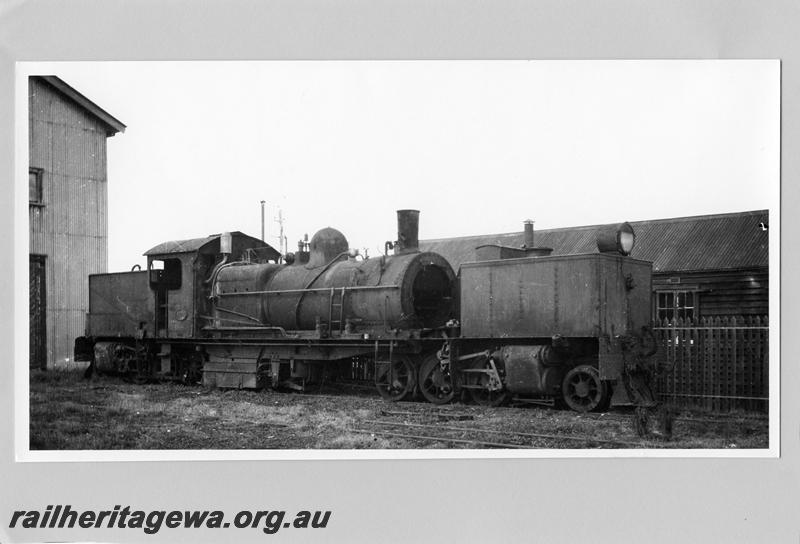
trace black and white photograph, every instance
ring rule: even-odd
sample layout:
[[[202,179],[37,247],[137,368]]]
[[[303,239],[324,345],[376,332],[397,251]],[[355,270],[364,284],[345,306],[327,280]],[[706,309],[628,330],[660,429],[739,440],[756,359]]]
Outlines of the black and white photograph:
[[[25,64],[16,85],[27,90],[29,249],[29,454],[152,450],[171,458],[178,452],[248,450],[256,457],[287,454],[367,457],[393,450],[414,456],[558,455],[563,450],[603,456],[639,449],[653,455],[695,450],[722,455],[774,456],[778,361],[775,355],[778,279],[769,264],[778,234],[780,63],[768,60],[644,61],[96,62]]]
[[[0,370],[0,542],[253,542],[627,544],[799,542],[800,425],[798,347],[793,341],[800,294],[797,209],[800,171],[800,12],[791,0],[604,0],[335,0],[81,0],[8,0],[0,3],[0,244],[3,248]]]

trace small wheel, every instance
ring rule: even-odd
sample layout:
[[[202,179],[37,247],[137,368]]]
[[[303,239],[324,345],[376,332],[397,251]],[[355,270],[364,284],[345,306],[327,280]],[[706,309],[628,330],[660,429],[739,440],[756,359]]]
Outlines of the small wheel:
[[[141,351],[136,353],[134,357],[135,374],[133,376],[134,383],[141,385],[149,382],[152,376],[151,375],[152,371],[150,363],[146,353]]]
[[[181,377],[181,380],[184,385],[196,385],[202,381],[202,373],[203,363],[201,356],[197,355],[188,357],[184,362],[183,373]]]
[[[142,362],[139,357],[133,356],[120,361],[117,367],[122,378],[127,383],[133,383],[139,385],[145,384],[147,381],[147,376]]]
[[[428,401],[434,404],[445,404],[451,401],[454,396],[454,392],[451,375],[448,369],[443,370],[442,366],[436,354],[432,353],[424,358],[419,374],[419,383],[422,394]]]
[[[609,396],[608,385],[600,379],[599,370],[589,365],[580,365],[570,370],[564,378],[562,386],[563,399],[571,409],[580,412],[588,412],[602,407],[607,401]]]
[[[202,365],[198,365],[194,363],[190,363],[181,377],[181,382],[185,385],[189,386],[192,385],[196,385],[200,383],[202,379]]]
[[[377,360],[375,366],[375,375],[376,385],[379,393],[386,401],[396,402],[405,399],[413,393],[416,385],[416,372],[411,361],[408,357],[402,356],[392,361],[385,361]]]
[[[480,386],[480,388],[471,388],[468,390],[472,401],[481,406],[495,407],[500,406],[507,402],[511,396],[508,390],[504,387],[501,389],[490,389],[490,385],[491,379],[489,375],[482,373],[469,373],[469,384]],[[476,369],[481,369],[492,368],[487,360],[483,360],[472,367]],[[505,369],[501,366],[496,368],[501,374]]]
[[[150,378],[149,373],[149,366],[145,360],[137,360],[137,369],[133,376],[133,382],[138,385],[142,385],[148,383]]]

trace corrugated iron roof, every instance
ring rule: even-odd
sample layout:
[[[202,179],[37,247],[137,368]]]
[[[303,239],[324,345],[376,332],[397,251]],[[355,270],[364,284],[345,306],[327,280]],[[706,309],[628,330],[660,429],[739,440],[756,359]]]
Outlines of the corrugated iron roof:
[[[152,248],[144,253],[144,256],[155,255],[185,253],[198,251],[206,245],[219,239],[222,234],[214,234],[203,238],[199,238],[184,240],[179,240],[167,241]],[[270,256],[276,258],[280,256],[279,252],[261,240],[247,235],[237,231],[230,233],[232,237],[247,240],[253,248],[269,248],[274,254]]]
[[[53,75],[47,76],[31,76],[32,79],[37,79],[45,82],[55,89],[61,94],[69,99],[98,119],[108,127],[107,133],[110,137],[119,132],[124,132],[126,127],[124,124],[58,77]]]
[[[767,210],[631,222],[636,235],[636,244],[631,256],[635,258],[653,262],[654,271],[661,272],[743,268],[768,266],[768,231],[761,227],[769,224],[769,215]],[[523,244],[523,232],[419,241],[423,251],[432,251],[442,254],[456,270],[463,262],[473,261],[475,247],[486,244],[496,244],[517,247]],[[554,255],[562,255],[597,252],[595,241],[595,232],[606,225],[587,226],[541,230],[535,232],[535,246],[540,247],[552,247]]]

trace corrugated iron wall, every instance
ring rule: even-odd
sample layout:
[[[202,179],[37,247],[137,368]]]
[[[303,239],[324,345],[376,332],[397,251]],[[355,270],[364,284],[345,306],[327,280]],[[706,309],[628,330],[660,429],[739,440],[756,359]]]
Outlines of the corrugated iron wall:
[[[638,238],[631,257],[654,262],[654,272],[673,273],[677,271],[722,270],[763,267],[768,267],[768,210],[755,211],[682,218],[630,222]],[[523,232],[475,236],[420,241],[420,247],[425,251],[434,251],[443,255],[456,270],[461,264],[475,260],[475,247],[486,244],[497,244],[519,247],[524,241]],[[534,239],[537,246],[553,248],[556,255],[596,252],[596,231],[601,225],[539,230],[535,232]]]
[[[107,212],[106,127],[74,104],[66,100],[44,83],[31,79],[29,83],[29,131],[30,167],[42,168],[43,206],[29,206],[30,232],[30,254],[45,255],[47,351],[48,367],[57,361],[71,360],[74,338],[83,334],[88,303],[88,274],[107,272]]]

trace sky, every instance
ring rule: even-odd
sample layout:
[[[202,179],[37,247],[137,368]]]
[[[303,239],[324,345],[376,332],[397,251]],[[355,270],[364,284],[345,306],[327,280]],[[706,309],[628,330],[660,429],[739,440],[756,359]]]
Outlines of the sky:
[[[17,75],[57,75],[126,125],[127,129],[108,140],[109,271],[120,271],[145,262],[142,253],[161,242],[237,230],[261,237],[261,200],[266,201],[266,242],[278,247],[278,213],[282,214],[290,252],[302,236],[329,226],[342,230],[352,246],[379,255],[386,240],[396,239],[396,209],[420,209],[420,239],[522,231],[522,221],[531,218],[540,229],[765,209],[777,212],[779,198],[780,86],[778,61],[703,61],[463,61],[121,62],[23,63]]]

